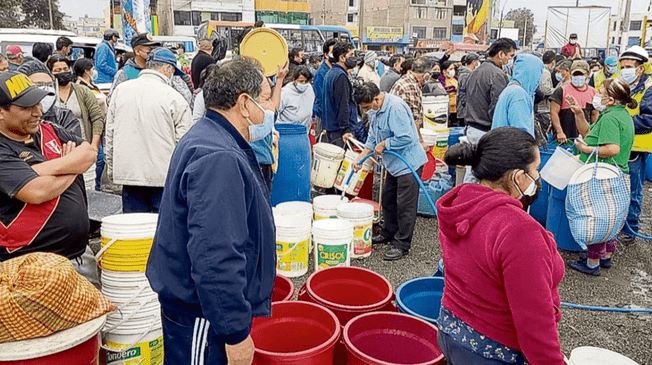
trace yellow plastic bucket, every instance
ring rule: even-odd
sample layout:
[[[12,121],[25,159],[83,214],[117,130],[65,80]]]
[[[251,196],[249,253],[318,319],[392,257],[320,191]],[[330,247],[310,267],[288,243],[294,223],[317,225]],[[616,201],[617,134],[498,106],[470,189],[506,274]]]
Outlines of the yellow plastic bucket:
[[[101,234],[102,238],[101,249],[96,256],[97,261],[102,269],[123,272],[129,272],[134,271],[141,272],[145,272],[147,263],[157,226],[158,214],[150,213],[131,213],[109,216],[102,219]]]

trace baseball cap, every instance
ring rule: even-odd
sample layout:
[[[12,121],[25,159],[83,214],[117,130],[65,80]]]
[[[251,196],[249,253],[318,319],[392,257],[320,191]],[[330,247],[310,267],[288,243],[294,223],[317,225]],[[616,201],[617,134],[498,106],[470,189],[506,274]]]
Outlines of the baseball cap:
[[[131,42],[131,47],[142,46],[160,46],[160,43],[153,40],[151,34],[147,33],[142,33],[132,37]]]
[[[22,50],[19,46],[15,45],[11,45],[6,48],[6,56],[9,58],[14,58],[19,56],[23,54]]]
[[[44,97],[53,94],[52,92],[40,89],[24,74],[12,71],[10,71],[0,74],[0,105],[7,105],[11,104],[23,107],[31,107],[41,102]]]
[[[576,38],[578,37],[576,33],[571,33],[569,37],[570,38]]]
[[[185,73],[177,67],[177,59],[173,52],[168,49],[164,47],[157,47],[148,54],[146,61],[148,62],[152,61],[166,63],[173,66],[175,70],[174,76],[181,76]]]
[[[584,75],[588,75],[590,71],[590,70],[589,66],[587,62],[583,60],[576,60],[572,62],[571,71],[570,69],[571,73],[572,74],[577,71],[581,71]]]
[[[612,56],[605,58],[605,64],[609,66],[617,66],[618,61],[616,57]]]
[[[649,56],[647,51],[643,48],[639,46],[634,46],[625,50],[620,56],[619,60],[629,59],[638,61],[643,63],[648,62]]]

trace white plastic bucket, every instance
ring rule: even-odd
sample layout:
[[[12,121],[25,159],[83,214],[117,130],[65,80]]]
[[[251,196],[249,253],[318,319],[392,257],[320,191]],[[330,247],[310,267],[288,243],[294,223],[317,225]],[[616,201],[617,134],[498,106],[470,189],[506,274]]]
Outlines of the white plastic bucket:
[[[308,217],[312,221],[314,212],[312,203],[308,202],[300,201],[291,201],[278,204],[277,206],[273,208],[273,212],[274,216],[293,216]],[[309,252],[312,253],[313,248],[312,239],[309,246]]]
[[[372,205],[364,203],[349,203],[351,204],[340,205],[338,208],[338,217],[350,221],[353,225],[354,235],[351,250],[351,258],[365,258],[371,256],[374,212],[374,208]]]
[[[546,164],[540,171],[541,178],[558,190],[564,190],[568,184],[572,176],[583,164],[573,155],[562,147],[558,147],[554,152]]]
[[[289,215],[287,216],[281,215],[274,217],[276,228],[277,273],[289,278],[301,276],[307,273],[309,266],[309,249],[311,241],[311,220],[310,216]]]
[[[316,248],[315,251],[315,271],[326,268],[340,266],[350,266],[350,257],[351,245],[353,238],[353,225],[350,221],[342,219],[323,219],[314,222],[312,232]]]
[[[620,354],[606,349],[594,347],[586,346],[575,348],[572,352],[569,361],[569,365],[639,365],[636,362]]]
[[[343,197],[339,195],[323,195],[314,198],[313,200],[314,220],[316,221],[322,219],[337,218],[337,207],[342,204],[346,204],[350,201],[347,197]]]
[[[424,117],[424,122],[423,124],[425,129],[434,130],[439,130],[448,128],[447,124],[448,120],[449,102],[449,95],[430,95],[423,97],[422,105],[422,109]]]
[[[311,181],[312,185],[323,188],[332,188],[344,156],[344,149],[334,145],[326,143],[318,143],[313,146],[313,157],[311,173]]]
[[[83,177],[86,190],[95,190],[96,180],[96,164],[92,164],[90,168],[85,172],[83,173]]]
[[[156,230],[158,218],[158,214],[152,213],[130,213],[109,216],[102,219],[101,231],[102,241],[102,248],[96,256],[99,265],[104,269],[121,272],[145,272],[147,262]]]
[[[420,131],[424,142],[426,145],[431,147],[430,153],[436,158],[442,160],[446,151],[448,147],[448,138],[450,132],[448,128],[436,130],[432,130],[423,128]]]
[[[353,196],[357,196],[359,193],[368,175],[373,169],[373,161],[369,158],[362,164],[362,168],[357,172],[353,172],[353,166],[359,155],[360,154],[350,149],[345,152],[345,158],[341,165],[334,183],[335,188],[343,192],[347,181],[352,173],[354,174],[351,178],[348,188],[346,189],[346,193]]]
[[[107,349],[105,362],[101,362],[110,365],[135,365],[139,364],[158,365],[163,364],[164,355],[163,348],[163,335],[161,327],[147,331],[143,337],[142,333],[134,334],[122,334],[113,332],[105,334],[103,342],[106,349]],[[118,349],[122,349],[126,346],[130,346],[129,348],[116,352],[108,350],[109,348]],[[134,341],[138,341],[133,346]]]

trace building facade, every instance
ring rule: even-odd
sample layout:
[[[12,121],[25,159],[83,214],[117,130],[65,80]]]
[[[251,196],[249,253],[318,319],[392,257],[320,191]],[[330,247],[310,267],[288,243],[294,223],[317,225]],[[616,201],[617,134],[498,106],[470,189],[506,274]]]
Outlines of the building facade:
[[[404,52],[416,45],[419,40],[449,40],[451,36],[451,30],[453,11],[453,0],[310,0],[312,7],[312,16],[316,25],[358,26],[361,31],[361,38],[366,49],[385,50],[392,52]]]
[[[311,9],[311,5],[307,0],[297,1],[269,0],[255,0],[255,14],[256,20],[261,20],[266,23],[283,24],[293,24],[306,25],[310,24]]]
[[[646,26],[647,14],[637,13],[631,13],[630,18],[629,29],[627,35],[627,39],[622,38],[621,30],[623,18],[613,14],[610,18],[609,38],[609,44],[617,46],[623,45],[626,47],[630,47],[634,45],[641,45],[641,39],[645,37],[648,42],[652,34],[646,34],[645,28]]]
[[[225,0],[213,1],[209,0],[199,1],[177,0],[169,0],[172,6],[174,23],[174,30],[173,35],[184,35],[195,36],[199,25],[205,20],[237,22],[255,22],[255,15],[254,0]]]

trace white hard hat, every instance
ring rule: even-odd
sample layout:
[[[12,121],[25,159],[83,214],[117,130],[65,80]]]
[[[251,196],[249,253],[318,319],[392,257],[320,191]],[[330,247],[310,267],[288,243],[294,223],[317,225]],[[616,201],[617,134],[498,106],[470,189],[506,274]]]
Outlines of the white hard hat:
[[[632,46],[624,51],[620,56],[618,60],[622,60],[629,59],[634,60],[642,62],[648,62],[649,55],[647,51],[643,48],[639,46]]]

